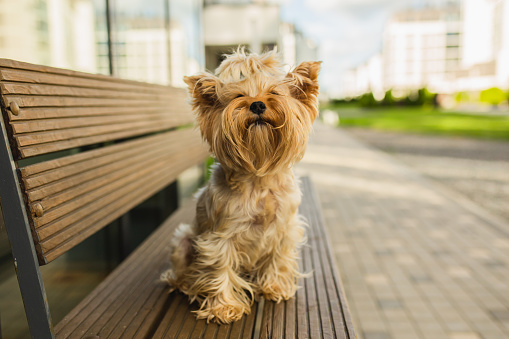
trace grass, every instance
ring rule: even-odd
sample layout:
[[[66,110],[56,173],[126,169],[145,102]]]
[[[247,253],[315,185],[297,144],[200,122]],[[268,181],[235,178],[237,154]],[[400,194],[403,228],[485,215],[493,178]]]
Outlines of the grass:
[[[509,140],[509,117],[505,116],[474,115],[470,114],[445,112],[434,110],[431,108],[397,107],[395,108],[376,108],[372,109],[350,108],[333,108],[338,113],[340,120],[339,126],[371,128],[379,130],[404,132],[428,134],[446,135],[495,139],[504,139]]]

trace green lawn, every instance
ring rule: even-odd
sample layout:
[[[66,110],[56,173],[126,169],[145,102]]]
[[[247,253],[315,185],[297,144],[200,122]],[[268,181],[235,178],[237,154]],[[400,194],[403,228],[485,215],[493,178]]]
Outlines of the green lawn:
[[[460,113],[442,112],[428,108],[410,108],[406,107],[365,109],[357,108],[345,108],[338,107],[331,109],[338,113],[340,120],[339,125],[343,127],[350,127],[348,126],[371,128],[381,130],[431,134],[449,135],[498,139],[509,139],[509,117],[504,116],[475,115]]]

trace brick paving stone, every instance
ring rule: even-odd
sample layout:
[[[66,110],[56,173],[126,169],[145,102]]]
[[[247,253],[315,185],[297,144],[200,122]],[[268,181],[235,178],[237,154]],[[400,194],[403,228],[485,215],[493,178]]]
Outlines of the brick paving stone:
[[[398,308],[396,309],[402,308],[402,305],[400,301],[395,299],[379,299],[378,302],[379,306],[383,309],[393,309]]]
[[[297,167],[297,173],[311,176],[319,195],[338,267],[349,303],[359,339],[500,339],[509,338],[509,322],[506,318],[509,304],[509,225],[465,198],[424,177],[386,154],[373,150],[352,138],[343,131],[316,124],[305,158]]]
[[[454,332],[449,334],[450,339],[481,339],[481,338],[477,333],[471,332]]]
[[[509,311],[505,309],[501,310],[489,310],[489,312],[493,318],[499,321],[509,323]]]
[[[363,332],[363,335],[364,339],[393,339],[388,333],[384,332],[373,332],[367,331],[369,332]]]

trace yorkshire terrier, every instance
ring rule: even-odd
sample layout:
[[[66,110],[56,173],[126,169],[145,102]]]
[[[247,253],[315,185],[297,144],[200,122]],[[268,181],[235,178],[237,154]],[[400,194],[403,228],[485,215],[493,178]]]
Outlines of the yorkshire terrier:
[[[291,167],[303,157],[312,124],[318,114],[317,97],[319,88],[317,80],[321,62],[304,62],[287,74],[275,51],[259,55],[237,50],[221,63],[215,74],[203,73],[183,78],[188,86],[192,104],[202,136],[216,159],[209,183],[197,193],[196,217],[192,225],[179,225],[172,240],[171,269],[160,276],[174,289],[178,289],[200,304],[196,317],[228,324],[249,313],[254,299],[261,294],[267,299],[279,302],[293,298],[298,287],[297,279],[302,276],[298,268],[299,247],[305,242],[304,222],[297,212],[301,199],[301,192]]]

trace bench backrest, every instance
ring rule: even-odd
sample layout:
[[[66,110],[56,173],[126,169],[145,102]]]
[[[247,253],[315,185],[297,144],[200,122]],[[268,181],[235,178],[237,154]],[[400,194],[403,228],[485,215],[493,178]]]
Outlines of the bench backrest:
[[[29,64],[0,58],[0,74],[1,108],[3,119],[2,127],[7,136],[22,195],[26,206],[26,213],[39,263],[47,264],[175,180],[182,171],[205,160],[208,152],[197,131],[192,127],[193,117],[189,106],[186,102],[186,91],[181,89]],[[39,156],[65,150],[46,160]],[[18,161],[31,157],[34,161]],[[29,162],[33,164],[19,166]]]

